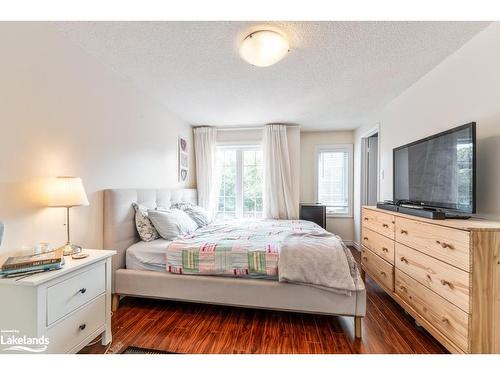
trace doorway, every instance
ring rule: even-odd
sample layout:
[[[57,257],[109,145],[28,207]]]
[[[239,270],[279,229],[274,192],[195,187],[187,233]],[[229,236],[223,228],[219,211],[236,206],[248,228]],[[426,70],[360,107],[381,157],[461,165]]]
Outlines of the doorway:
[[[366,205],[375,206],[379,198],[379,126],[375,127],[361,137],[361,157],[362,161],[361,166],[361,206]]]

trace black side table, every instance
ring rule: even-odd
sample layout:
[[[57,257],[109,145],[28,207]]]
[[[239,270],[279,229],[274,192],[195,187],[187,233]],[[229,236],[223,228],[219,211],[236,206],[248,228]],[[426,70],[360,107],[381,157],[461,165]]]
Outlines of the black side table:
[[[326,230],[326,206],[322,204],[312,203],[300,203],[300,219],[305,220],[313,222],[317,224]]]

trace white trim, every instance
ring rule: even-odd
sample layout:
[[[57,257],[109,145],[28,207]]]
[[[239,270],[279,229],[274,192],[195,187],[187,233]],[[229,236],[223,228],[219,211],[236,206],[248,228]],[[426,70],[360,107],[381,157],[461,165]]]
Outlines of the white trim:
[[[366,158],[367,138],[368,138],[378,133],[378,137],[377,141],[378,145],[377,160],[377,200],[380,200],[380,142],[381,138],[380,127],[380,123],[377,123],[375,126],[364,133],[360,137],[360,147],[361,145],[360,164],[360,207],[366,205],[367,187],[367,177]]]
[[[353,151],[354,147],[353,144],[333,144],[329,145],[319,145],[315,147],[314,179],[314,186],[315,202],[318,202],[318,165],[319,153],[322,151],[333,151],[338,150],[347,151],[348,155],[348,212],[344,214],[338,213],[327,213],[327,218],[352,218],[353,216],[353,161],[354,156]]]
[[[359,251],[360,250],[359,247],[358,243],[353,240],[342,240],[343,243],[347,246],[351,246],[355,248]]]

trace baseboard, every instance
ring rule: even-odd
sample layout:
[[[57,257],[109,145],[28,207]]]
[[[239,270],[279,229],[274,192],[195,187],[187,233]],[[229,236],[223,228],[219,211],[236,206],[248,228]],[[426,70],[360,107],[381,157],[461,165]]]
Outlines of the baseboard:
[[[360,247],[358,243],[352,240],[343,240],[343,243],[347,246],[351,246],[358,250],[359,251],[360,251]]]

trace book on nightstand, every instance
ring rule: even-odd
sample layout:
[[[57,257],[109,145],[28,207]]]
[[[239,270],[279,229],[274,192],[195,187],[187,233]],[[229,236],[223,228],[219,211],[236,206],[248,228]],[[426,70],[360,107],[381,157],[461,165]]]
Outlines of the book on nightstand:
[[[21,274],[29,272],[38,272],[61,268],[64,263],[63,253],[62,249],[56,249],[56,250],[44,253],[26,256],[10,257],[5,261],[0,270],[0,275],[5,275],[3,276]]]

